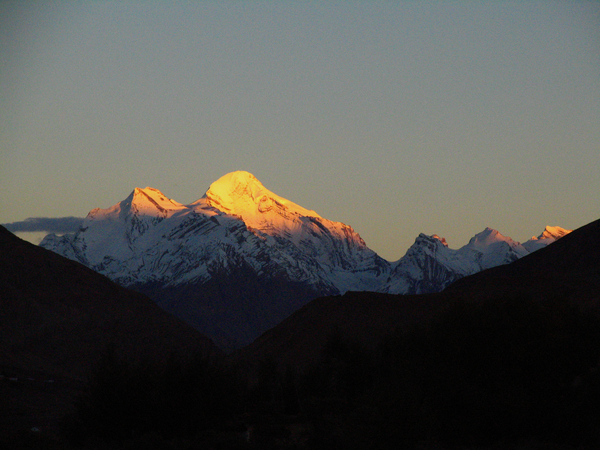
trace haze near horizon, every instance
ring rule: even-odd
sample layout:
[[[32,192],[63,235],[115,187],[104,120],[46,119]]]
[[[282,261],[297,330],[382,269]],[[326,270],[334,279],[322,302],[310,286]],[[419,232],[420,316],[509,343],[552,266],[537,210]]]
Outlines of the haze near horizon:
[[[351,225],[373,250],[390,261],[401,257],[420,232],[444,236],[452,249],[464,245],[471,236],[489,226],[522,243],[549,224],[574,229],[599,218],[600,108],[600,4],[593,2],[275,2],[70,2],[36,3],[0,2],[0,52],[5,70],[0,71],[0,189],[0,223],[11,223],[31,217],[83,217],[94,207],[106,208],[124,199],[136,187],[152,186],[182,204],[200,199],[210,184],[231,171],[245,170],[255,175],[269,190],[328,219]]]

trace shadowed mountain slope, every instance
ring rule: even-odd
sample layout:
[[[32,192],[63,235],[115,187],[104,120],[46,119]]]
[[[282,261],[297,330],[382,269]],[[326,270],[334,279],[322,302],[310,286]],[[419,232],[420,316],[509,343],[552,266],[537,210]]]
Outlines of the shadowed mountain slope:
[[[126,199],[106,209],[92,209],[77,232],[60,236],[49,234],[39,245],[83,264],[122,285],[146,294],[162,308],[190,324],[225,350],[238,349],[248,344],[311,300],[324,296],[344,294],[349,291],[368,291],[392,294],[419,294],[439,292],[458,279],[491,267],[509,263],[556,240],[570,231],[557,227],[547,227],[541,235],[521,244],[491,228],[486,228],[458,250],[451,249],[443,237],[420,234],[404,256],[394,262],[386,261],[369,248],[357,232],[349,225],[329,220],[268,190],[256,177],[246,171],[237,171],[225,175],[212,183],[203,196],[191,204],[180,204],[154,188],[135,188]]]
[[[87,373],[87,366],[111,343],[127,355],[164,355],[174,350],[215,354],[220,353],[209,339],[203,336],[188,325],[166,313],[145,296],[121,287],[82,265],[19,239],[3,228],[0,228],[0,281],[1,285],[0,336],[2,346],[0,355],[4,364],[61,372],[79,378]]]
[[[600,220],[596,220],[574,231],[552,244],[508,265],[496,267],[464,278],[456,282],[444,291],[445,295],[471,297],[490,298],[520,293],[542,298],[559,297],[583,301],[600,300]]]
[[[476,301],[527,297],[536,300],[567,299],[587,303],[595,308],[600,298],[600,219],[580,228],[551,245],[507,265],[495,267],[461,279],[441,293],[412,296],[388,295],[365,292],[350,292],[343,296],[325,297],[312,301],[279,325],[265,333],[253,343],[232,356],[234,360],[252,366],[267,360],[277,361],[282,366],[288,365],[302,369],[315,362],[328,339],[335,335],[371,347],[379,341],[381,337],[426,321],[451,304],[458,301]]]
[[[15,427],[38,418],[41,422],[50,421],[60,416],[60,410],[68,407],[70,397],[87,377],[102,353],[110,346],[119,354],[128,359],[145,358],[156,361],[164,360],[174,353],[184,356],[198,354],[216,356],[221,354],[211,341],[188,325],[165,312],[144,295],[122,288],[105,277],[78,263],[21,240],[0,226],[0,368],[2,376],[3,402],[2,426]],[[34,388],[35,383],[44,387]],[[32,422],[32,426],[41,424]]]
[[[274,328],[266,332],[251,344],[231,355],[231,360],[247,364],[251,372],[253,366],[269,360],[276,361],[281,368],[288,366],[298,368],[305,368],[317,362],[327,341],[334,336],[359,342],[367,348],[373,349],[385,335],[431,318],[442,304],[440,294],[404,296],[369,292],[348,292],[341,296],[321,297],[310,302]]]

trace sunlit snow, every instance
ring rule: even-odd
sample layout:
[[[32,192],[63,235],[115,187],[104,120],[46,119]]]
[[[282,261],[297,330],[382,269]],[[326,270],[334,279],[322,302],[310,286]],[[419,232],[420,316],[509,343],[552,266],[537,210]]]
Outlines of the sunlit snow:
[[[126,199],[109,208],[91,210],[77,233],[62,236],[48,235],[40,245],[82,263],[124,285],[153,282],[169,285],[208,280],[215,271],[228,271],[241,264],[263,275],[285,274],[290,281],[302,282],[329,293],[342,293],[349,290],[367,290],[394,293],[418,293],[440,290],[458,278],[484,269],[511,262],[550,243],[570,231],[557,227],[547,227],[539,237],[522,245],[490,228],[474,236],[468,244],[457,250],[451,249],[443,238],[421,234],[403,257],[395,262],[386,261],[368,248],[363,240],[350,226],[322,218],[317,214],[275,194],[266,188],[250,172],[238,171],[227,174],[211,184],[204,196],[189,205],[178,203],[153,187],[135,188]]]

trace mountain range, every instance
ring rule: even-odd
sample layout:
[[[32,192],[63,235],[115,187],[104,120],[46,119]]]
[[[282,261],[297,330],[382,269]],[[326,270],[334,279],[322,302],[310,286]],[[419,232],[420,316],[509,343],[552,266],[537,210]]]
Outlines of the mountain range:
[[[454,304],[483,304],[492,305],[512,300],[517,304],[531,301],[546,305],[551,310],[553,300],[558,305],[578,305],[591,317],[597,317],[600,300],[600,219],[572,232],[564,239],[509,264],[502,265],[467,276],[457,281],[442,292],[427,294],[402,296],[369,292],[349,292],[342,296],[329,296],[316,299],[303,307],[282,322],[259,337],[256,341],[232,355],[235,360],[246,365],[246,370],[265,360],[276,361],[280,367],[306,368],[316,363],[326,344],[333,334],[355,341],[371,349],[385,336],[394,332],[401,332],[426,323]],[[592,343],[580,342],[582,349]],[[534,335],[539,331],[531,330]]]
[[[404,440],[403,448],[532,448],[596,448],[599,442],[597,427],[600,416],[599,324],[600,320],[600,219],[574,231],[557,242],[508,264],[497,266],[460,279],[440,293],[402,296],[368,292],[355,292],[315,299],[249,345],[230,355],[231,359],[260,386],[265,378],[266,368],[281,374],[302,374],[305,383],[291,393],[305,389],[324,400],[321,405],[335,419],[332,433],[345,438],[343,448],[395,448]],[[349,398],[347,413],[339,413],[339,398]]]
[[[521,247],[540,246],[514,261],[462,277],[441,292],[417,295],[349,291],[342,295],[328,295],[311,300],[246,346],[225,357],[205,336],[160,309],[147,297],[122,287],[81,264],[21,240],[0,226],[0,419],[0,441],[8,448],[42,448],[41,441],[75,407],[73,400],[88,392],[85,381],[107,346],[114,346],[129,361],[152,359],[170,367],[171,353],[209,355],[214,361],[226,361],[249,381],[258,380],[267,403],[255,402],[242,417],[260,438],[278,442],[285,431],[300,428],[317,443],[343,442],[346,449],[355,439],[357,449],[379,441],[397,444],[398,429],[419,442],[414,448],[439,448],[438,442],[466,444],[485,438],[485,442],[572,442],[575,438],[597,444],[598,402],[598,331],[600,291],[600,221],[595,221],[562,237],[550,246],[542,241],[556,241],[560,229],[550,228]],[[190,294],[207,289],[237,291],[240,299],[258,300],[262,281],[275,284],[276,278],[259,278],[246,267],[230,272],[247,279],[212,279],[196,286],[184,283]],[[291,416],[273,400],[290,391],[302,404],[304,415]],[[470,249],[487,249],[490,243],[504,243],[492,229],[470,241]],[[430,237],[434,245],[418,255],[453,254],[440,238]],[[278,287],[287,291],[289,304],[297,300],[288,279],[280,278]],[[228,308],[222,305],[220,310],[206,308],[212,320]],[[491,252],[480,251],[480,261],[490,261]],[[174,287],[160,287],[166,292],[177,293]],[[506,429],[517,430],[506,438]],[[60,442],[47,448],[63,448]],[[163,409],[154,412],[162,419]]]
[[[326,295],[337,295],[352,291],[368,291],[392,294],[416,294],[438,292],[464,276],[514,261],[551,243],[570,232],[559,227],[546,227],[539,236],[521,244],[489,228],[474,236],[468,244],[457,250],[450,249],[443,238],[421,234],[403,257],[392,263],[376,254],[350,226],[329,220],[268,190],[249,172],[237,171],[226,175],[214,182],[200,199],[187,205],[176,202],[154,188],[135,188],[126,199],[107,209],[95,209],[90,212],[77,232],[61,236],[50,234],[41,242],[41,246],[82,264],[120,284],[147,294],[160,306],[214,339],[221,347],[229,350],[249,343],[312,299]]]

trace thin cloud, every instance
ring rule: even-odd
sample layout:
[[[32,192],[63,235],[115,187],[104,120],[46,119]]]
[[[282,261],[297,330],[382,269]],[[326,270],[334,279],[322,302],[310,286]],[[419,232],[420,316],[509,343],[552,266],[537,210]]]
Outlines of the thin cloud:
[[[83,222],[84,218],[73,217],[51,218],[28,218],[23,221],[1,224],[10,231],[14,233],[21,232],[44,232],[61,234],[72,233],[78,231]]]

